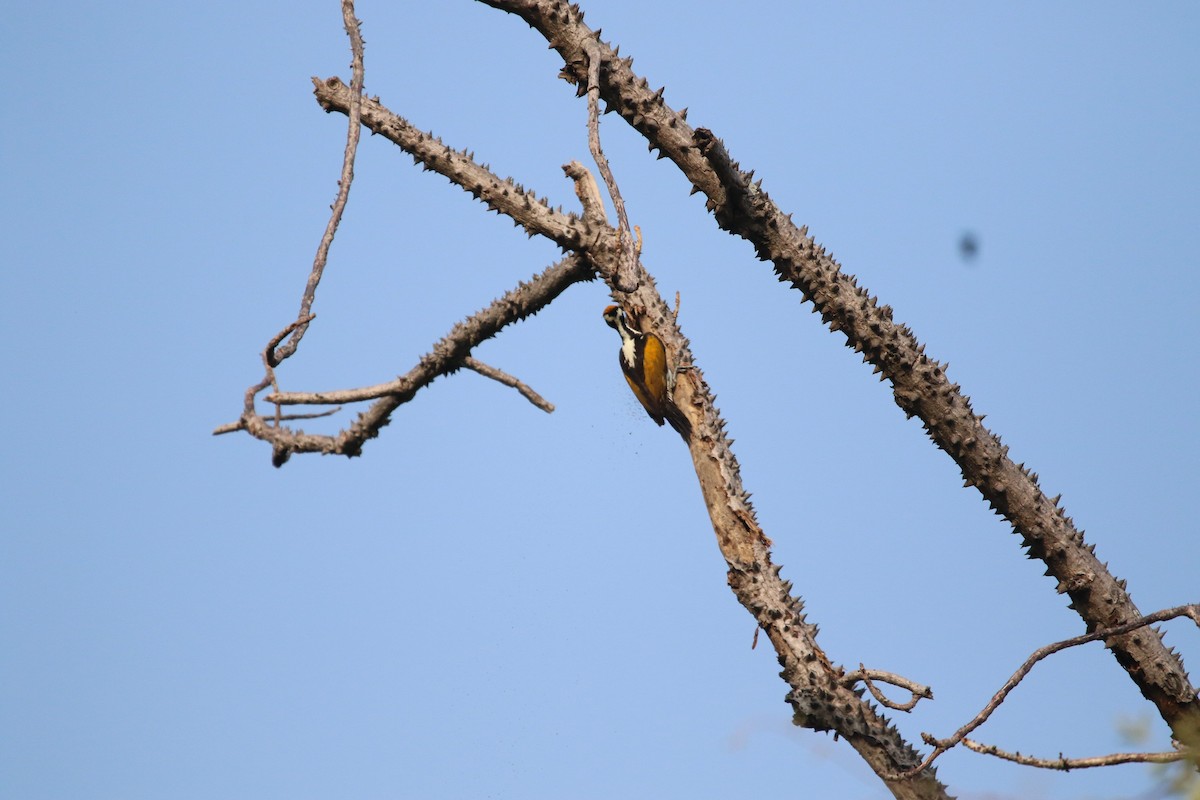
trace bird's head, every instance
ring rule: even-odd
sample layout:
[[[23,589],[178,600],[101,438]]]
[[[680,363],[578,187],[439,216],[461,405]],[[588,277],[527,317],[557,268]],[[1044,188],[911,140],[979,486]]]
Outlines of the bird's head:
[[[624,320],[624,313],[620,307],[616,305],[608,305],[603,312],[603,318],[608,325],[619,331]]]

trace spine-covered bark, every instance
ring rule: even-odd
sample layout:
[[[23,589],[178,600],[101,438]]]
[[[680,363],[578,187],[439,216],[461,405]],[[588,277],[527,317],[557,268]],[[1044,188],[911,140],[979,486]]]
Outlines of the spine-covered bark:
[[[316,435],[275,424],[255,413],[244,413],[239,425],[252,435],[287,451],[358,456],[367,441],[377,436],[394,411],[439,377],[458,370],[472,350],[508,325],[534,315],[574,283],[594,279],[594,272],[587,258],[571,255],[529,280],[521,283],[485,308],[458,323],[407,373],[384,385],[369,387],[359,393],[374,397],[387,393],[378,399],[349,426],[335,435]],[[361,398],[336,392],[332,393],[281,393],[267,399],[285,405],[355,402]]]
[[[994,509],[1012,524],[1032,556],[1042,560],[1090,631],[1137,619],[1141,615],[1120,581],[1107,570],[1056,501],[1046,497],[1032,472],[1011,460],[999,438],[987,430],[958,386],[949,380],[942,364],[928,357],[910,329],[893,321],[890,307],[882,306],[784,214],[758,185],[730,159],[718,139],[706,130],[694,130],[686,123],[686,110],[678,113],[665,104],[662,90],[655,91],[632,71],[632,58],[621,59],[603,42],[598,49],[604,59],[600,79],[602,99],[665,156],[671,159],[707,199],[707,205],[722,228],[750,240],[760,257],[773,263],[778,278],[798,288],[832,330],[844,333],[848,343],[891,382],[897,404],[908,414],[920,418],[932,440],[958,463],[967,486],[975,486]],[[1200,703],[1177,653],[1164,645],[1158,630],[1142,629],[1107,641],[1116,658],[1181,739],[1195,745]],[[563,77],[576,85],[581,94],[587,83],[587,51],[600,35],[586,26],[579,8],[561,0],[479,0],[485,4],[519,15],[543,36],[564,60]],[[731,586],[741,581],[731,574]]]
[[[750,499],[741,482],[739,466],[713,396],[690,352],[689,345],[657,290],[651,276],[638,264],[636,270],[638,288],[629,293],[613,292],[638,313],[636,321],[639,330],[652,331],[691,368],[680,373],[673,399],[690,421],[693,432],[687,443],[720,550],[728,565],[728,582],[739,602],[749,610],[776,650],[796,724],[820,731],[833,731],[847,740],[899,798],[946,798],[946,791],[931,768],[908,780],[894,777],[917,766],[921,758],[873,704],[862,699],[862,690],[845,680],[844,671],[832,664],[816,642],[817,627],[806,620],[802,600],[793,596],[791,583],[780,576],[781,567],[772,563],[768,540],[758,523]],[[614,245],[602,249],[604,259],[619,259],[615,230],[608,229],[603,237]],[[615,263],[602,268],[609,275],[615,273]]]
[[[541,235],[553,240],[565,250],[586,250],[589,242],[585,235],[587,227],[576,215],[561,212],[551,207],[545,199],[538,197],[510,179],[501,179],[484,166],[477,163],[469,152],[453,149],[431,134],[417,128],[402,117],[383,106],[377,98],[362,97],[360,108],[362,125],[404,149],[425,169],[437,172],[485,203],[488,208],[508,216],[521,224],[529,235]],[[353,96],[351,89],[337,77],[324,80],[313,79],[315,96],[322,107],[329,111],[349,113]]]

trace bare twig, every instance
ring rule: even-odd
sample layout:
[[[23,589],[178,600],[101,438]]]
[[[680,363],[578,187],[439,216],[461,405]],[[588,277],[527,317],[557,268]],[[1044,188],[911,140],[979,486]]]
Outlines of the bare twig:
[[[464,354],[457,362],[443,361],[436,372],[421,369],[425,359],[406,374],[387,382],[365,387],[317,392],[282,392],[264,397],[264,401],[286,405],[313,405],[346,404],[399,396],[410,397],[437,377],[466,365],[467,353],[511,322],[536,313],[573,283],[593,278],[591,272],[581,265],[582,259],[567,257],[526,283],[498,298],[486,307],[454,326],[451,331],[432,347],[432,353],[457,352],[461,349]],[[506,318],[514,313],[515,319]]]
[[[691,367],[676,387],[675,402],[691,421],[696,435],[687,441],[722,554],[728,563],[728,581],[737,598],[749,609],[779,655],[797,723],[842,734],[878,770],[884,763],[903,769],[920,758],[872,704],[863,702],[857,691],[838,682],[841,676],[816,643],[816,626],[806,620],[803,605],[771,559],[768,540],[757,521],[712,394],[699,368]],[[426,168],[437,171],[487,204],[488,208],[509,215],[530,234],[544,235],[571,252],[579,281],[598,273],[620,292],[615,275],[627,266],[637,277],[625,302],[640,330],[657,333],[674,357],[691,363],[689,348],[670,310],[636,258],[627,260],[617,230],[558,212],[516,184],[496,177],[465,153],[452,150],[437,139],[418,130],[374,100],[360,96],[336,78],[314,82],[317,98],[324,108],[345,113],[356,103],[361,104],[361,124],[401,146]],[[248,433],[271,443],[278,464],[297,451],[358,455],[365,441],[377,435],[396,408],[434,378],[460,367],[474,345],[493,332],[456,329],[385,396],[379,397],[349,428],[334,436],[316,436],[269,423],[249,411],[242,421]],[[945,793],[931,773],[890,787],[899,798],[940,797]],[[502,325],[522,316],[505,307],[498,312]],[[298,397],[277,393],[272,402],[299,401]],[[331,398],[314,395],[300,402],[326,402]]]
[[[360,106],[364,81],[364,48],[359,22],[355,17],[353,0],[342,0],[341,6],[344,26],[350,40],[352,55],[352,78],[350,92],[353,98],[349,101],[347,138],[337,193],[331,208],[331,214],[314,258],[296,320],[286,326],[280,334],[272,338],[263,351],[265,376],[257,383],[245,391],[243,415],[239,421],[240,429],[254,433],[268,427],[255,410],[255,396],[271,385],[277,389],[274,368],[293,354],[314,316],[311,312],[317,288],[328,260],[328,254],[345,209],[353,177],[353,168],[357,146],[360,136]],[[278,466],[285,462],[290,452],[275,439],[273,462]],[[277,430],[284,420],[281,410],[276,404],[274,426]],[[291,338],[280,347],[281,341],[290,334]],[[224,425],[213,433],[225,432]]]
[[[324,411],[299,414],[284,414],[281,418],[282,421],[288,421],[323,418],[331,416],[341,411],[341,407],[339,406]]]
[[[880,670],[868,670],[861,662],[859,669],[844,676],[843,685],[850,686],[861,680],[878,702],[891,709],[908,712],[922,699],[933,699],[933,694],[931,688],[896,674]],[[910,700],[904,703],[897,703],[887,698],[875,685],[875,681],[887,683],[909,691],[911,696]]]
[[[310,313],[302,315],[287,325],[270,340],[264,349],[263,360],[268,370],[272,369],[283,360],[276,355],[276,348],[287,336],[300,327],[306,325],[314,319],[316,315]]]
[[[295,420],[317,420],[324,416],[333,416],[342,410],[341,404],[337,407],[320,411],[315,411],[311,414],[284,414],[276,419],[286,422],[291,422]],[[232,433],[236,431],[245,431],[246,423],[239,420],[235,422],[227,422],[212,429],[212,434],[219,438],[222,433]]]
[[[348,128],[342,168],[335,200],[331,207],[331,214],[316,253],[303,295],[297,319],[312,318],[310,314],[317,288],[326,266],[330,249],[344,212],[353,180],[356,151],[361,134],[360,116],[364,81],[364,47],[359,20],[355,16],[353,0],[342,0],[341,6],[344,26],[351,43],[352,59],[351,99],[348,117]],[[307,328],[307,321],[302,321],[294,330],[294,336],[280,349],[269,348],[273,357],[271,367],[276,366],[294,353]]]
[[[609,192],[618,220],[618,239],[622,256],[620,268],[614,278],[614,287],[621,292],[632,292],[638,287],[634,267],[636,257],[633,238],[622,196],[608,161],[602,150],[599,132],[599,79],[602,56],[598,42],[593,42],[586,49],[588,57],[588,136],[589,148]]]
[[[1150,625],[1183,616],[1189,617],[1200,626],[1200,604],[1190,604],[1162,610],[1121,625],[1082,635],[1047,645],[1033,652],[996,693],[980,712],[948,738],[940,739],[926,733],[922,735],[923,740],[935,749],[916,767],[898,776],[904,778],[912,777],[925,769],[944,753],[964,740],[966,736],[984,723],[1023,679],[1027,676],[1036,663],[1057,652],[1094,641],[1110,639]]]
[[[1117,753],[1085,758],[1066,758],[1061,754],[1056,758],[1040,758],[1002,750],[994,745],[986,745],[965,737],[961,743],[966,747],[981,754],[993,756],[1027,766],[1065,771],[1076,769],[1100,767],[1129,763],[1171,763],[1189,759],[1187,752],[1175,751],[1152,753]]]
[[[463,366],[464,366],[486,377],[516,389],[530,402],[537,407],[548,413],[552,413],[555,409],[554,405],[548,401],[526,384],[513,376],[471,357],[463,358]]]
[[[280,362],[276,357],[276,348],[284,338],[301,327],[306,325],[315,318],[315,314],[305,314],[286,326],[269,341],[263,352],[262,356],[265,372],[264,382],[268,384],[278,392],[278,383],[275,368]],[[276,402],[275,407],[274,425],[278,426],[284,419],[281,407]]]

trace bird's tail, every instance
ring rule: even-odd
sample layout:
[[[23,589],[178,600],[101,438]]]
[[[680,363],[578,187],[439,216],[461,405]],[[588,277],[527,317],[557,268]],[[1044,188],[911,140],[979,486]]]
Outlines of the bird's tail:
[[[691,434],[692,430],[690,422],[679,408],[672,403],[668,402],[664,417],[674,430],[679,433],[686,442],[690,442]]]

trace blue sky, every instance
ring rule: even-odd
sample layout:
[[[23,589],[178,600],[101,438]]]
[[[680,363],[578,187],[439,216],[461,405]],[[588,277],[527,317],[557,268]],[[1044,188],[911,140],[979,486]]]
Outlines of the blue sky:
[[[493,798],[724,797],[783,791],[810,797],[878,798],[886,794],[844,743],[793,727],[771,649],[749,649],[754,623],[732,598],[683,445],[647,420],[620,377],[601,284],[576,286],[546,311],[479,348],[479,357],[522,378],[558,406],[549,417],[503,387],[467,372],[438,382],[401,411],[359,460],[298,457],[276,471],[263,444],[209,431],[236,416],[265,341],[293,316],[334,192],[345,126],[313,101],[309,76],[349,75],[337,3],[69,3],[11,8],[1,61],[11,79],[0,150],[9,236],[0,287],[8,439],[0,506],[0,795],[16,798]],[[600,1],[587,15],[694,124],[712,128],[776,199],[925,342],[1013,451],[1040,474],[1145,611],[1195,600],[1200,550],[1192,504],[1198,470],[1195,221],[1200,214],[1200,11],[1190,3],[840,4],[836,9],[768,1],[734,13],[726,3]],[[604,117],[604,143],[661,290],[682,295],[682,323],[727,420],[762,522],[835,662],[896,671],[933,686],[937,699],[897,722],[908,737],[948,733],[972,715],[1031,650],[1083,628],[1039,567],[864,365],[740,242],[720,232],[680,175],[613,117]],[[280,376],[285,389],[316,390],[378,383],[404,371],[459,319],[556,258],[555,247],[527,238],[379,138],[367,138],[310,333]],[[368,93],[567,208],[576,201],[559,165],[586,157],[585,106],[557,76],[557,56],[519,20],[468,1],[362,4]],[[1131,747],[1118,734],[1122,720],[1144,719],[1158,749],[1167,735],[1116,663],[1094,644],[1043,663],[977,737],[1024,753],[1083,756]],[[940,775],[961,798],[1124,798],[1152,785],[1146,767],[1050,775],[955,752],[942,759]],[[1167,638],[1196,669],[1200,635],[1175,621]],[[979,236],[979,257],[964,263],[956,249],[964,230]]]

